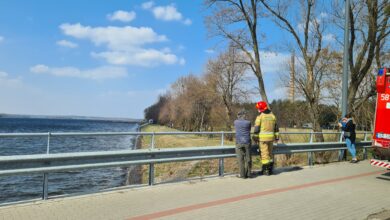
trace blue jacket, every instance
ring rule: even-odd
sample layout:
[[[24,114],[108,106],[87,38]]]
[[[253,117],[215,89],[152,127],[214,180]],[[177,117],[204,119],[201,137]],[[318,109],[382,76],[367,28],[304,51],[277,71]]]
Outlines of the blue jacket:
[[[236,144],[250,144],[251,141],[250,138],[251,122],[247,120],[239,119],[238,119],[234,121],[234,125],[236,133]]]

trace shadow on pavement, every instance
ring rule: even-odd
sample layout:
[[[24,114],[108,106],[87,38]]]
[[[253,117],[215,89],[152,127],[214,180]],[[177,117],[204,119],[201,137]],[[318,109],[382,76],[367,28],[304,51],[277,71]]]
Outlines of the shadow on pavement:
[[[288,172],[298,171],[303,169],[303,168],[298,166],[295,166],[291,167],[286,167],[274,168],[273,174],[271,175],[277,175],[281,173]],[[263,176],[262,171],[253,171],[252,174],[252,178],[254,178],[258,177]]]
[[[290,172],[302,170],[303,168],[298,166],[294,166],[292,167],[283,167],[274,169],[274,175],[278,175],[278,174],[286,172]]]
[[[367,218],[367,220],[386,220],[390,219],[390,211],[385,209],[376,213],[370,214]]]
[[[390,171],[387,172],[380,175],[385,176],[390,177]]]
[[[382,174],[381,175],[381,176],[375,178],[378,179],[383,180],[390,181],[390,171]]]

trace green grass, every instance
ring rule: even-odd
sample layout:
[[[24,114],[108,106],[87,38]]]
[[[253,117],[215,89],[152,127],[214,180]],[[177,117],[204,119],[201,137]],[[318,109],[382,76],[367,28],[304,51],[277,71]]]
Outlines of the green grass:
[[[155,135],[154,146],[156,148],[167,148],[190,147],[214,146],[221,146],[221,139],[220,135],[212,135],[214,136],[206,135]],[[157,125],[148,125],[141,130],[144,132],[181,132],[178,130],[174,129],[163,126]],[[143,136],[143,141],[142,148],[151,148],[151,136]],[[234,145],[233,141],[224,140],[224,145]]]

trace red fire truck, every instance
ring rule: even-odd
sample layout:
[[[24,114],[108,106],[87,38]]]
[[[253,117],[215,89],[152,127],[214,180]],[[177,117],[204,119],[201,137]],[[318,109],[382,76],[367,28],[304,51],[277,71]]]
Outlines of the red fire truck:
[[[374,159],[371,160],[371,165],[387,168],[390,168],[390,68],[380,68],[378,72],[376,83],[377,97],[376,105],[375,120],[373,138],[373,153]]]

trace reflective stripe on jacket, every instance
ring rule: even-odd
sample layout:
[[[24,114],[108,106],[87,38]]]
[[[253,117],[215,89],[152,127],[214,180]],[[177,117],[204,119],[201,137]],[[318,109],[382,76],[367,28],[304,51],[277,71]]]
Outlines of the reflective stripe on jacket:
[[[274,141],[276,137],[277,139],[279,134],[279,133],[276,122],[276,118],[274,114],[270,112],[265,113],[265,112],[256,117],[255,126],[257,126],[260,128],[259,137],[260,141]]]

